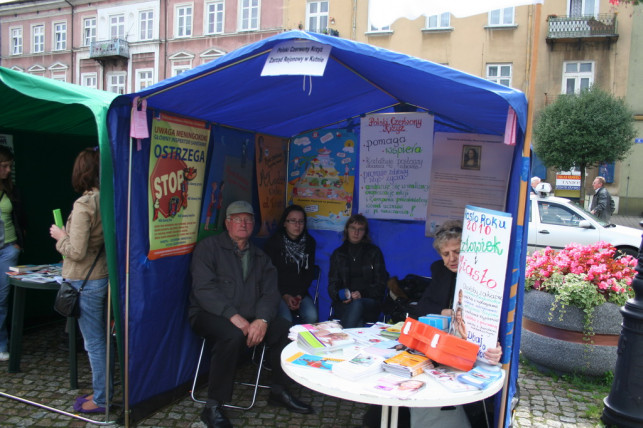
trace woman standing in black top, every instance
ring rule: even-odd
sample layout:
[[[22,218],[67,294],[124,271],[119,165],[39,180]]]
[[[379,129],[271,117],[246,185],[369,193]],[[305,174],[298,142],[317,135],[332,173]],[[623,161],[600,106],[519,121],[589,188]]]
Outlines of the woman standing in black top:
[[[317,310],[308,290],[314,278],[315,264],[315,249],[316,243],[313,237],[307,232],[306,225],[307,218],[304,209],[298,205],[290,205],[283,213],[279,223],[278,229],[265,244],[264,250],[271,259],[278,272],[278,285],[282,298],[278,312],[279,316],[293,322],[293,315],[299,315],[302,323],[308,324],[317,322],[318,317]]]

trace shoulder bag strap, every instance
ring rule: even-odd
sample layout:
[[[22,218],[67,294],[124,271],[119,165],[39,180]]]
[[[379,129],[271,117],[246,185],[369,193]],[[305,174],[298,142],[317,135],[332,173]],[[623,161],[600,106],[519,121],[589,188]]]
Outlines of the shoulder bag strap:
[[[82,291],[86,284],[99,258],[103,251],[104,247],[105,246],[101,246],[93,263],[89,270],[85,279],[82,285],[79,290],[79,294]]]

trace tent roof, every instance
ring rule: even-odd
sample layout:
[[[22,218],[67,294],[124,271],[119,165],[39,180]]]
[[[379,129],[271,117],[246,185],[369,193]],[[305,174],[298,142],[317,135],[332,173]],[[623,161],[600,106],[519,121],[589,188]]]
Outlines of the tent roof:
[[[285,137],[290,137],[304,131],[341,123],[369,112],[382,111],[398,103],[407,103],[423,108],[436,115],[437,122],[464,131],[500,135],[504,133],[508,108],[510,104],[517,113],[520,127],[524,130],[526,123],[526,100],[522,92],[428,61],[349,40],[313,33],[291,31],[271,37],[236,50],[220,58],[149,87],[137,93],[123,96],[130,98],[141,96],[147,98],[148,108],[172,112],[232,127]],[[310,40],[332,46],[324,77],[284,76],[260,76],[269,51],[278,43],[297,39]]]
[[[0,116],[0,128],[17,130],[66,134],[96,137],[98,129],[104,129],[106,114],[110,104],[117,94],[57,81],[47,78],[32,75],[0,67],[0,98],[4,107]]]

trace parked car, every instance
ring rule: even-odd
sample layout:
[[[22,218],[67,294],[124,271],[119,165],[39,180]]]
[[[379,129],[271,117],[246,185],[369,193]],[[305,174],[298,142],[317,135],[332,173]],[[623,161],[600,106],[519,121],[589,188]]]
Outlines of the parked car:
[[[539,190],[545,190],[537,193],[530,193],[530,204],[528,234],[528,250],[530,254],[535,251],[549,246],[554,249],[561,249],[571,243],[578,243],[584,245],[590,244],[600,241],[607,241],[623,253],[637,257],[643,230],[611,224],[596,217],[571,200],[565,198],[550,196],[546,190],[551,188],[549,183],[541,183]],[[540,187],[543,184],[548,185]]]

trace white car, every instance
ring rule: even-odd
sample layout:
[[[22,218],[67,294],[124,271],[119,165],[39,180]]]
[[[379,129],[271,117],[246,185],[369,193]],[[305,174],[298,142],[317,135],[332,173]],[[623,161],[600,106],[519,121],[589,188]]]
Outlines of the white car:
[[[528,249],[529,255],[537,250],[541,250],[548,246],[556,250],[561,249],[571,243],[578,243],[584,245],[590,244],[600,241],[605,241],[611,244],[623,253],[637,257],[642,240],[643,229],[638,229],[611,224],[596,217],[569,199],[558,197],[548,196],[546,192],[541,192],[537,194],[532,192],[530,196],[530,204],[528,234]]]

